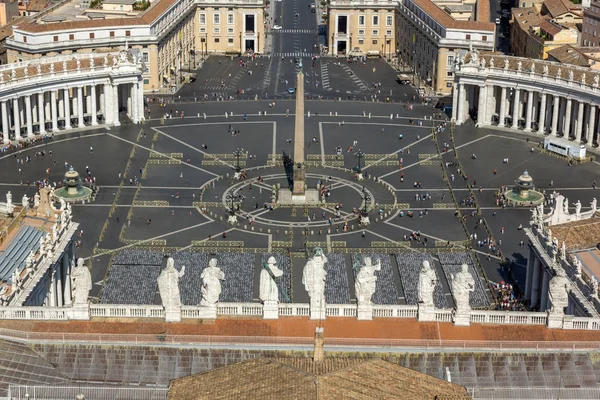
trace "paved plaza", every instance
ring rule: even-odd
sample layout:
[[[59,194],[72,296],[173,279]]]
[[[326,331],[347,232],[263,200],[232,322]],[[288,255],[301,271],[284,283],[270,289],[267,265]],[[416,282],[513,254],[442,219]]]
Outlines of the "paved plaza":
[[[528,225],[530,211],[526,208],[498,208],[494,195],[501,185],[510,185],[527,169],[539,190],[556,191],[587,206],[596,195],[592,185],[597,176],[598,164],[590,163],[569,167],[565,162],[531,149],[541,139],[537,137],[465,126],[454,130],[454,144],[450,140],[450,125],[433,136],[431,127],[440,125],[440,118],[429,119],[436,109],[415,104],[411,111],[402,105],[358,102],[306,101],[306,133],[307,185],[315,188],[320,180],[331,192],[324,205],[305,207],[280,207],[270,210],[273,186],[289,184],[280,156],[292,153],[294,101],[280,101],[272,108],[266,101],[176,103],[162,108],[151,106],[152,119],[141,125],[130,124],[108,130],[91,130],[68,136],[58,135],[52,141],[1,157],[3,176],[0,186],[19,200],[25,192],[30,198],[35,192],[34,182],[46,178],[51,182],[61,180],[67,163],[85,175],[87,167],[101,188],[94,203],[74,206],[74,218],[83,231],[77,255],[92,259],[94,287],[90,296],[98,298],[110,275],[111,260],[126,248],[161,252],[256,253],[255,264],[260,272],[260,254],[272,252],[287,254],[293,266],[292,276],[301,277],[303,251],[319,246],[343,254],[347,274],[351,274],[353,260],[349,253],[405,254],[421,252],[424,248],[437,260],[445,247],[461,253],[471,245],[486,274],[479,274],[486,292],[486,279],[496,282],[514,279],[523,284],[527,253],[519,242],[526,239],[518,224]],[[496,252],[476,244],[489,236],[483,224],[476,224],[480,216],[470,216],[474,209],[462,201],[470,195],[466,183],[472,184],[481,213],[508,264],[502,263]],[[238,225],[227,224],[228,193],[243,197],[237,215]],[[360,228],[356,211],[362,207],[365,191],[371,197],[370,225]],[[233,180],[237,149],[241,151],[240,167],[247,172],[247,180]],[[357,182],[351,170],[358,165],[357,151],[363,153],[361,164],[365,180]],[[388,279],[404,282],[392,255]],[[439,160],[461,164],[466,181],[451,164],[446,169],[447,183]],[[306,300],[299,279],[295,279],[296,302]],[[456,214],[453,196],[466,218],[464,230]],[[399,304],[407,301],[401,284],[395,283]],[[446,281],[441,288],[450,305],[452,301]],[[170,119],[159,118],[165,112],[178,116]],[[435,264],[439,276],[445,274],[440,263]],[[31,161],[20,164],[16,161],[30,156]],[[476,232],[479,240],[468,240]],[[417,240],[406,240],[418,233]],[[451,149],[444,154],[445,144]]]

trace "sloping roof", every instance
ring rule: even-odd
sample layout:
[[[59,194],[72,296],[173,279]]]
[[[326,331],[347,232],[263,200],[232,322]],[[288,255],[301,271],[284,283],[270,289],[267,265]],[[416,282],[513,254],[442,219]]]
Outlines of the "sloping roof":
[[[437,5],[430,0],[412,0],[418,7],[422,9],[445,28],[475,30],[480,30],[495,31],[495,24],[484,19],[483,21],[457,21],[444,11]],[[477,0],[480,2],[484,0]],[[478,12],[478,18],[479,16],[479,10]],[[482,10],[482,16],[484,13]]]
[[[569,12],[569,8],[564,4],[562,0],[545,0],[544,5],[550,15],[554,18]]]
[[[27,5],[26,10],[32,12],[38,12],[43,10],[48,5],[49,1],[50,0],[30,0],[29,4]]]
[[[600,241],[600,218],[596,217],[552,226],[552,233],[558,240],[560,245],[564,240],[567,250],[595,247]]]
[[[538,25],[540,29],[542,29],[549,34],[554,36],[561,32],[562,28],[558,26],[550,21],[546,19],[542,19]]]
[[[530,26],[537,27],[541,21],[541,18],[537,10],[533,7],[528,7],[524,8],[512,8],[513,21],[519,25],[523,31],[528,31]]]
[[[1,27],[0,28],[0,41],[2,41],[8,37],[12,36],[13,32],[13,26],[14,26],[29,19],[29,17],[25,16],[21,16],[11,21],[7,24]]]
[[[244,362],[204,373],[173,380],[170,385],[168,400],[221,399],[258,399],[262,400],[275,399],[281,400],[290,399],[298,400],[307,399],[353,399],[358,400],[404,398],[417,400],[434,399],[444,396],[451,396],[455,399],[469,399],[465,387],[423,374],[390,362],[379,359],[368,360],[357,358],[327,358],[321,363],[315,363],[309,358],[291,358],[263,358]]]
[[[575,65],[582,66],[589,66],[589,58],[583,53],[578,49],[570,45],[565,45],[550,50],[547,52],[548,56],[557,61],[562,63]]]

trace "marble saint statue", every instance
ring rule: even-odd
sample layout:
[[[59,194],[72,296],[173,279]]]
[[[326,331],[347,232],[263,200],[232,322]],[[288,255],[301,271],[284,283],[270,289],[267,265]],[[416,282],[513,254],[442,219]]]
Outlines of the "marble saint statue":
[[[177,271],[174,266],[174,261],[172,257],[167,258],[166,265],[162,270],[157,280],[159,292],[162,300],[162,304],[166,311],[181,307],[181,303],[179,285],[179,280],[185,273],[185,266],[181,267],[181,271]]]
[[[424,260],[419,274],[418,291],[418,301],[422,304],[427,307],[434,307],[433,293],[438,280],[436,275],[428,260]]]
[[[260,291],[259,296],[260,300],[264,303],[269,302],[279,302],[279,290],[277,284],[271,275],[277,278],[283,276],[283,271],[278,268],[276,259],[272,256],[268,259],[267,264],[262,270],[260,276]],[[270,275],[266,268],[268,268],[271,272]]]
[[[375,272],[381,270],[381,260],[378,260],[376,264],[373,264],[370,257],[364,257],[364,264],[360,269],[356,277],[355,286],[355,291],[359,307],[360,305],[371,305],[372,303],[371,299],[376,290],[376,286],[377,276],[375,276]]]
[[[470,293],[474,291],[475,287],[475,282],[470,272],[467,264],[462,264],[460,272],[452,276],[452,292],[455,300],[457,313],[468,312],[471,310],[469,299],[470,297]]]
[[[220,281],[224,280],[225,276],[221,269],[217,265],[217,258],[212,258],[209,262],[209,266],[203,270],[201,276],[202,280],[201,295],[202,293],[201,305],[206,306],[213,306],[218,303],[222,288]]]
[[[92,283],[91,274],[87,266],[85,266],[83,258],[79,258],[77,261],[77,266],[73,268],[71,276],[72,282],[71,286],[73,298],[73,306],[87,306],[89,292],[92,288]]]
[[[29,206],[29,199],[26,194],[24,194],[22,200],[22,205],[25,209],[26,208]]]
[[[315,250],[315,255],[308,260],[304,268],[303,273],[302,282],[310,298],[310,305],[311,309],[320,309],[325,306],[325,284],[327,272],[325,270],[325,264],[328,260],[323,253],[322,249],[317,247]]]
[[[554,314],[564,314],[565,309],[568,305],[568,293],[570,286],[570,282],[562,268],[556,268],[556,275],[549,281],[548,292],[548,297],[551,303],[550,312]]]
[[[35,208],[39,207],[40,203],[40,197],[39,193],[36,193],[34,196],[34,206]]]

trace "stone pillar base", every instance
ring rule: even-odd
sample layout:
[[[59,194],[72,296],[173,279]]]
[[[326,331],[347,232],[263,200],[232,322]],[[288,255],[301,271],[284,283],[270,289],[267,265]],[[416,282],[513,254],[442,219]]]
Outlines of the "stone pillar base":
[[[165,321],[168,322],[181,322],[181,309],[179,306],[178,308],[170,309],[166,309],[165,312]]]
[[[360,181],[364,179],[363,174],[361,173],[357,173],[356,176],[357,180]]]
[[[565,315],[563,319],[563,322],[562,329],[573,329],[573,320],[574,316],[572,315]]]
[[[323,308],[311,308],[310,311],[310,320],[324,320],[326,319],[326,315],[325,306],[321,307]]]
[[[547,314],[547,328],[554,329],[562,329],[563,327],[563,320],[564,314],[562,313],[555,313],[548,311]],[[572,322],[571,320],[571,324],[572,326]]]
[[[466,312],[464,311],[460,312],[456,311],[453,316],[453,322],[455,326],[470,326],[470,312]]]
[[[372,320],[373,318],[373,306],[371,305],[359,305],[357,311],[357,319],[360,320]]]
[[[435,307],[433,306],[427,306],[422,303],[418,303],[418,309],[417,320],[420,322],[435,321]]]
[[[360,225],[362,226],[366,226],[370,224],[370,220],[369,216],[361,216],[360,219]]]
[[[233,224],[231,225],[237,224],[238,220],[237,222],[237,216],[235,215],[230,215],[228,218],[228,223]]]
[[[198,318],[203,319],[216,319],[217,317],[217,309],[216,304],[214,305],[202,305],[201,303],[200,311],[198,317]]]
[[[279,315],[278,314],[278,302],[274,301],[265,301],[263,305],[263,319],[278,319]]]
[[[71,310],[72,311],[71,318],[71,319],[76,320],[90,320],[90,316],[89,307],[88,305],[74,305]]]

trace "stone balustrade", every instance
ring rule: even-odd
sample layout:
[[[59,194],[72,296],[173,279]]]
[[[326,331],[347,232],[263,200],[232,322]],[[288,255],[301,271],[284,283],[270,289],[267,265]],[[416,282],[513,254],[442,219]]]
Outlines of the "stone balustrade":
[[[548,325],[550,312],[523,312],[480,310],[471,310],[469,320],[471,324],[518,325]],[[73,306],[63,307],[12,307],[0,307],[0,319],[25,320],[66,320],[77,319],[82,312]],[[90,318],[165,318],[165,309],[159,305],[135,305],[91,304],[88,308]],[[217,303],[217,316],[258,317],[263,315],[263,305],[259,303]],[[418,318],[418,307],[407,305],[373,305],[372,310],[373,318]],[[584,317],[577,317],[570,315],[561,315],[560,328],[567,330],[600,330],[600,318]],[[340,317],[357,318],[358,312],[358,306],[351,304],[339,304],[337,305],[326,305],[326,316],[333,318]],[[279,307],[279,317],[294,316],[309,317],[310,309],[308,304],[281,303]],[[181,319],[206,319],[203,306],[182,306],[181,313]],[[455,317],[455,309],[435,309],[432,322],[453,322]]]

